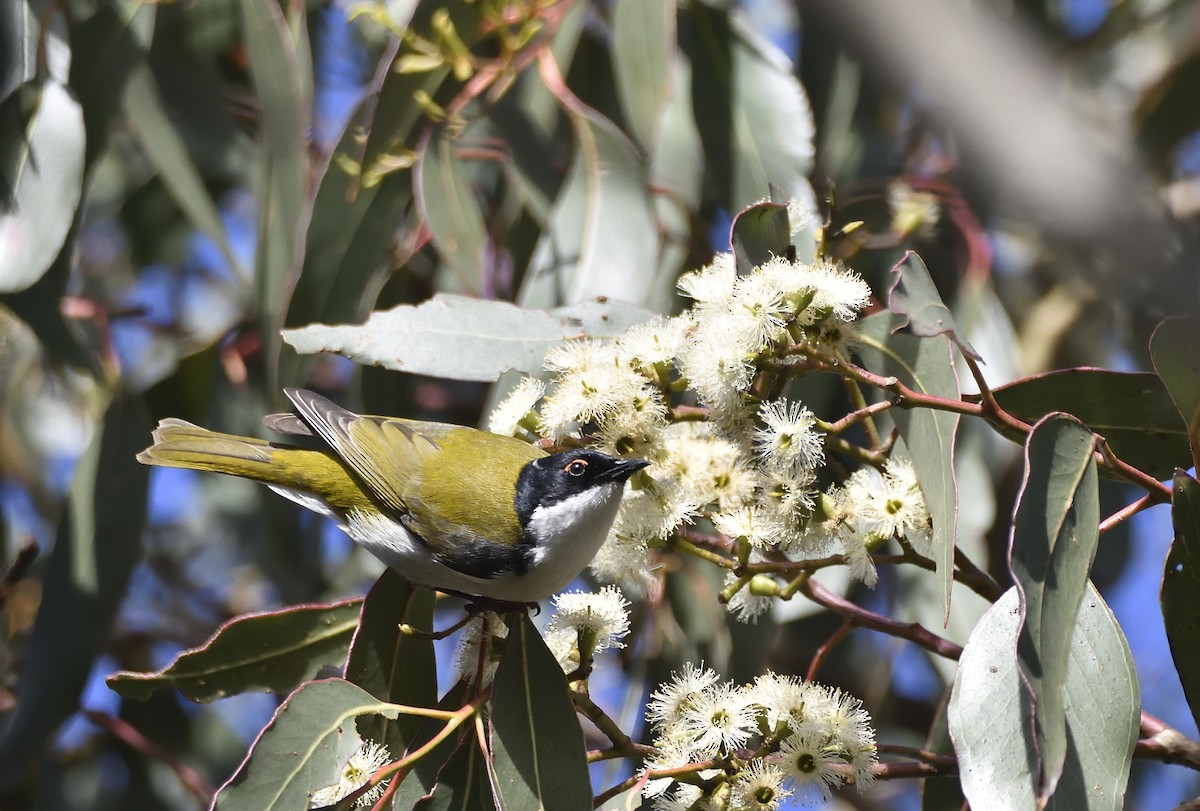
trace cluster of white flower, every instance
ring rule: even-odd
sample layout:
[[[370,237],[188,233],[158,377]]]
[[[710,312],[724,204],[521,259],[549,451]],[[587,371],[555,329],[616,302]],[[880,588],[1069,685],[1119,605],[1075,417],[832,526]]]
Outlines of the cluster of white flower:
[[[622,640],[629,632],[628,603],[617,588],[609,586],[598,592],[573,592],[560,594],[553,598],[554,610],[544,634],[547,646],[554,653],[565,673],[574,672],[585,659],[589,660],[604,650],[624,646]]]
[[[311,792],[309,796],[309,807],[315,809],[333,806],[367,784],[373,774],[391,761],[392,757],[386,746],[369,741],[364,741],[341,768],[336,782]],[[355,799],[354,808],[369,808],[383,793],[387,785],[386,779],[373,786]]]
[[[650,773],[722,760],[696,773],[704,785],[651,775],[642,792],[659,811],[726,807],[772,811],[794,793],[805,804],[829,799],[831,788],[850,782],[862,791],[873,782],[877,755],[871,719],[857,699],[836,689],[768,672],[750,685],[738,686],[720,680],[715,672],[690,665],[651,696],[646,718],[656,726],[655,745],[660,753],[645,764]]]
[[[822,495],[815,485],[824,462],[825,438],[816,415],[796,400],[764,394],[754,382],[764,374],[778,376],[814,347],[845,358],[853,333],[851,322],[870,298],[870,289],[859,276],[830,262],[802,263],[775,257],[739,277],[732,254],[721,254],[707,267],[683,276],[678,285],[694,304],[680,316],[654,318],[611,341],[583,340],[562,343],[546,354],[545,368],[554,375],[549,388],[533,378],[523,379],[492,415],[489,427],[499,433],[560,439],[586,435],[589,442],[612,455],[644,459],[652,464],[631,483],[609,537],[590,567],[595,576],[638,598],[653,592],[659,583],[649,554],[685,525],[704,518],[737,547],[740,561],[803,560],[843,551],[854,575],[872,585],[876,577],[869,552],[891,536],[905,538],[919,550],[928,534],[928,517],[914,478],[906,478],[896,462],[885,475],[870,469],[856,473],[842,486]],[[728,607],[739,619],[751,621],[768,609],[777,590],[769,576],[727,579]],[[688,389],[704,408],[672,410]]]
[[[481,687],[493,681],[501,656],[501,646],[496,644],[496,640],[507,639],[509,628],[502,615],[492,611],[483,611],[472,618],[465,627],[460,638],[455,657],[455,665],[456,681],[474,683]]]

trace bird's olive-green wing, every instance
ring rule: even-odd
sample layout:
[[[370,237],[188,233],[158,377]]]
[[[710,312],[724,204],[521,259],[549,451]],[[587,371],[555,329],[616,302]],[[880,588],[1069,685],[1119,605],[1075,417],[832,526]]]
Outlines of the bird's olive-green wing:
[[[455,425],[373,416],[357,415],[312,392],[290,388],[286,391],[304,422],[324,439],[371,491],[375,498],[452,566],[458,557],[471,554],[470,546],[486,542],[515,547],[523,533],[514,510],[515,484],[522,466],[545,453],[524,442]]]

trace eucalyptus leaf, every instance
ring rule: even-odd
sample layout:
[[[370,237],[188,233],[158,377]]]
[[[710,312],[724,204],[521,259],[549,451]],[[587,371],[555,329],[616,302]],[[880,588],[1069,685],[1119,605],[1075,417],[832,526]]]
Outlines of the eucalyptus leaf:
[[[670,65],[673,57],[676,4],[673,0],[616,0],[612,10],[612,53],[617,95],[630,130],[644,151],[648,153],[655,142],[662,111],[672,93]]]
[[[497,671],[491,703],[491,731],[494,784],[498,808],[509,811],[537,808],[588,811],[593,806],[583,734],[569,694],[569,688],[562,669],[529,618],[525,616],[510,632],[505,653]]]
[[[1150,349],[1155,369],[1181,416],[1186,426],[1194,460],[1200,460],[1200,315],[1170,317],[1158,325],[1151,338]]]
[[[421,218],[428,226],[438,252],[451,270],[470,283],[477,283],[484,278],[489,240],[482,214],[456,152],[455,144],[443,126],[423,144],[414,171],[415,196]]]
[[[428,634],[432,629],[434,593],[431,589],[412,586],[391,568],[385,570],[367,594],[346,662],[345,677],[381,700],[412,706],[433,707],[437,702],[437,674],[433,643]],[[419,721],[415,717],[403,716],[394,721],[374,714],[360,719],[359,728],[364,737],[387,745],[392,752],[401,752],[414,736]],[[400,624],[406,624],[417,630],[416,634],[401,632]]]
[[[959,417],[958,413],[922,408],[892,409],[890,413],[909,451],[932,521],[932,556],[937,568],[944,622],[949,618],[958,505],[954,460],[954,449]],[[948,338],[944,335],[921,338],[897,332],[906,322],[905,317],[886,311],[861,319],[856,325],[861,337],[856,350],[868,370],[883,375],[894,376],[916,391],[955,400],[960,396]]]
[[[27,86],[37,100],[28,117],[13,113],[13,105],[26,105],[28,98],[25,91],[19,89],[3,101],[2,119],[7,125],[2,133],[5,177],[0,178],[0,186],[5,198],[0,208],[0,293],[15,293],[30,287],[47,271],[63,247],[81,198],[83,183],[85,132],[82,110],[65,86],[51,79]]]
[[[908,251],[892,270],[895,278],[888,299],[890,311],[908,317],[907,325],[915,335],[926,337],[945,334],[953,340],[964,354],[975,360],[981,360],[980,356],[960,333],[953,315],[943,302],[924,263],[916,253]]]
[[[964,793],[975,811],[1020,811],[1036,807],[1034,782],[1037,772],[1032,701],[1013,654],[1020,631],[1020,596],[1013,587],[984,616],[964,648],[947,715]],[[1064,769],[1056,791],[1046,808],[1120,811],[1122,807],[1140,718],[1140,701],[1136,675],[1127,642],[1109,608],[1089,582],[1074,622],[1069,623],[1066,655],[1068,666],[1065,683],[1067,746]]]
[[[362,602],[361,598],[325,605],[305,605],[237,617],[225,623],[201,646],[182,653],[167,667],[155,673],[121,672],[107,678],[109,686],[124,697],[145,700],[158,689],[174,687],[191,701],[206,702],[246,692],[287,692],[316,675],[321,668],[342,663],[358,623]]]
[[[529,310],[504,302],[441,294],[417,306],[405,305],[374,313],[365,324],[344,326],[313,325],[284,332],[284,340],[300,353],[335,352],[356,361],[395,370],[461,380],[493,381],[512,368],[534,375],[541,372],[544,353],[559,341],[583,337],[612,337],[653,316],[649,311],[618,301],[590,301],[550,311]]]
[[[0,786],[26,778],[25,766],[42,752],[42,747],[67,716],[76,712],[94,659],[105,644],[133,570],[141,555],[149,471],[134,460],[151,426],[141,400],[121,396],[111,403],[77,466],[42,584],[43,594],[22,668],[20,702],[4,717],[0,734]]]
[[[1032,376],[992,390],[997,403],[1008,412],[1031,424],[1056,411],[1070,413],[1106,440],[1118,457],[1157,478],[1169,478],[1176,467],[1188,467],[1191,459],[1185,427],[1170,396],[1157,375],[1146,373],[1128,373],[1088,368],[1075,368]]]
[[[309,798],[314,791],[338,782],[345,763],[361,742],[355,730],[354,719],[367,714],[381,714],[394,718],[398,710],[388,703],[379,701],[355,685],[340,679],[328,679],[304,684],[280,706],[271,721],[258,736],[249,753],[232,777],[217,792],[212,805],[213,811],[295,811],[309,808]]]
[[[1039,795],[1044,798],[1054,794],[1068,749],[1064,687],[1069,663],[1071,628],[1088,583],[1088,575],[1098,542],[1099,502],[1093,433],[1069,415],[1049,415],[1035,426],[1026,444],[1026,471],[1014,515],[1010,563],[1020,596],[1022,623],[1017,651],[1020,668],[1034,696],[1040,771]]]
[[[1173,659],[1194,719],[1200,722],[1200,647],[1195,643],[1200,637],[1200,485],[1184,471],[1176,474],[1173,484],[1172,517],[1175,536],[1166,559],[1161,590],[1161,602],[1165,629]]]
[[[731,231],[731,241],[738,273],[744,275],[775,256],[785,256],[790,246],[790,225],[786,205],[772,202],[759,202],[741,211],[734,219]]]

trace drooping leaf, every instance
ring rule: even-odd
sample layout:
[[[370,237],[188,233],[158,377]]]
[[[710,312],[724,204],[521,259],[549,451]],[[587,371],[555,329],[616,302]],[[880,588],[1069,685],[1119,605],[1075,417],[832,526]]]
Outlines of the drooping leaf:
[[[1107,440],[1118,457],[1158,478],[1168,478],[1176,467],[1189,466],[1191,457],[1183,424],[1169,394],[1156,375],[1145,373],[1127,373],[1087,368],[1079,368],[1051,372],[1022,379],[994,390],[995,397],[1001,407],[1028,423],[1034,423],[1053,411],[1070,413]]]
[[[451,270],[470,283],[483,280],[489,239],[481,211],[456,153],[456,144],[441,127],[419,148],[419,158],[414,168],[414,178],[416,202],[422,219],[428,226],[438,252]]]
[[[379,701],[355,685],[340,679],[327,679],[304,684],[280,706],[271,722],[261,732],[238,770],[218,792],[213,802],[213,811],[294,811],[308,808],[310,793],[338,782],[341,769],[361,743],[353,720],[367,714],[380,714],[394,718],[398,711],[388,703]]]
[[[90,444],[77,465],[43,583],[43,594],[21,675],[21,697],[16,709],[5,718],[0,736],[0,784],[21,776],[23,767],[42,752],[42,746],[62,721],[76,710],[94,658],[104,644],[135,565],[140,558],[149,472],[134,459],[151,427],[140,400],[119,397],[111,403]]]
[[[616,336],[632,325],[649,319],[651,312],[620,302],[590,301],[549,311],[523,309],[509,303],[442,294],[417,306],[405,305],[374,313],[365,324],[346,326],[314,325],[284,332],[284,340],[302,354],[326,351],[341,354],[356,361],[399,371],[463,380],[493,381],[510,368],[537,375],[542,369],[542,358],[549,347],[561,340],[586,336],[603,337]]]
[[[890,412],[910,454],[932,521],[932,546],[942,598],[944,617],[949,616],[958,504],[954,465],[954,446],[959,417],[956,413],[922,408],[894,409]],[[857,325],[863,341],[856,350],[867,369],[878,374],[894,376],[916,391],[951,399],[959,399],[958,381],[953,366],[949,339],[943,335],[921,338],[897,332],[905,323],[904,317],[885,311],[860,320]]]
[[[107,678],[109,686],[126,698],[145,700],[157,689],[174,687],[191,701],[206,702],[246,692],[288,692],[304,681],[314,677],[322,667],[342,665],[359,619],[362,602],[360,598],[326,605],[305,605],[237,617],[225,623],[200,647],[182,653],[167,667],[156,673],[121,672]]]
[[[772,202],[761,202],[742,210],[734,219],[731,231],[731,241],[738,273],[745,274],[775,256],[785,256],[790,245],[790,225],[786,205]]]
[[[434,593],[429,589],[412,586],[392,569],[387,569],[367,594],[345,666],[345,677],[381,700],[412,706],[434,707],[437,702],[437,673],[432,639],[427,636],[401,633],[399,626],[404,623],[424,632],[432,631]],[[368,716],[361,720],[359,726],[362,736],[387,745],[392,752],[400,752],[414,736],[418,719],[406,715],[392,721],[382,716]]]
[[[1013,655],[1020,630],[1019,594],[1014,587],[994,604],[977,626],[961,657],[947,715],[964,793],[975,811],[1018,811],[1035,808],[1034,778],[1037,772],[1032,702]],[[1069,662],[1065,684],[1068,752],[1058,788],[1046,808],[1079,809],[1121,809],[1140,718],[1140,698],[1131,653],[1115,617],[1089,583],[1067,642]]]
[[[1099,502],[1093,433],[1069,415],[1053,414],[1036,424],[1026,444],[1026,472],[1014,516],[1010,563],[1020,596],[1022,623],[1017,651],[1020,668],[1032,691],[1035,701],[1037,750],[1040,756],[1040,796],[1052,796],[1061,773],[1068,744],[1065,717],[1065,691],[1073,620],[1078,613],[1098,541]]]
[[[890,310],[907,318],[907,325],[915,335],[923,337],[946,334],[953,340],[964,354],[975,360],[982,359],[959,331],[953,315],[943,302],[924,263],[916,253],[909,251],[891,271],[896,275],[888,299]]]
[[[656,140],[661,113],[671,93],[671,62],[673,57],[676,4],[667,0],[617,0],[612,10],[612,53],[617,95],[630,131],[647,154]]]
[[[642,305],[653,290],[653,277],[645,270],[656,266],[660,244],[654,209],[647,187],[645,165],[625,135],[596,112],[581,106],[567,111],[576,140],[575,161],[553,207],[547,227],[533,254],[517,301],[524,306],[548,308],[603,296]]]
[[[1185,423],[1193,457],[1193,464],[1200,459],[1200,317],[1192,315],[1168,318],[1158,325],[1151,338],[1150,349],[1155,369]]]
[[[416,811],[464,811],[469,808],[490,811],[498,806],[488,778],[485,758],[473,729],[467,731],[447,759],[438,762],[437,780],[430,793],[412,807]],[[398,797],[392,808],[408,807],[399,803],[404,798]]]
[[[1161,602],[1165,628],[1173,659],[1194,718],[1200,721],[1200,647],[1195,643],[1200,637],[1200,485],[1185,472],[1177,472],[1173,484],[1172,517],[1175,537],[1165,562],[1161,594]]]
[[[0,121],[6,125],[0,132],[0,154],[4,154],[4,177],[0,177],[0,220],[0,293],[13,293],[27,289],[47,271],[61,250],[75,217],[82,191],[84,163],[85,133],[82,110],[65,86],[48,78],[25,86],[0,103]],[[27,107],[31,97],[36,100],[32,107]]]
[[[491,703],[491,727],[494,785],[499,808],[505,811],[538,808],[586,811],[591,808],[592,795],[586,759],[586,749],[579,721],[569,696],[567,681],[559,664],[528,617],[510,631],[505,654],[497,671]]]

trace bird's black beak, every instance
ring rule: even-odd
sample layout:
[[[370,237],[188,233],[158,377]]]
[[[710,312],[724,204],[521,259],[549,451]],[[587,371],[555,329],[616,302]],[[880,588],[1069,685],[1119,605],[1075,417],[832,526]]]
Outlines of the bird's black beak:
[[[643,460],[623,460],[617,462],[608,470],[603,473],[599,478],[610,481],[624,483],[638,471],[650,465],[650,463]]]

